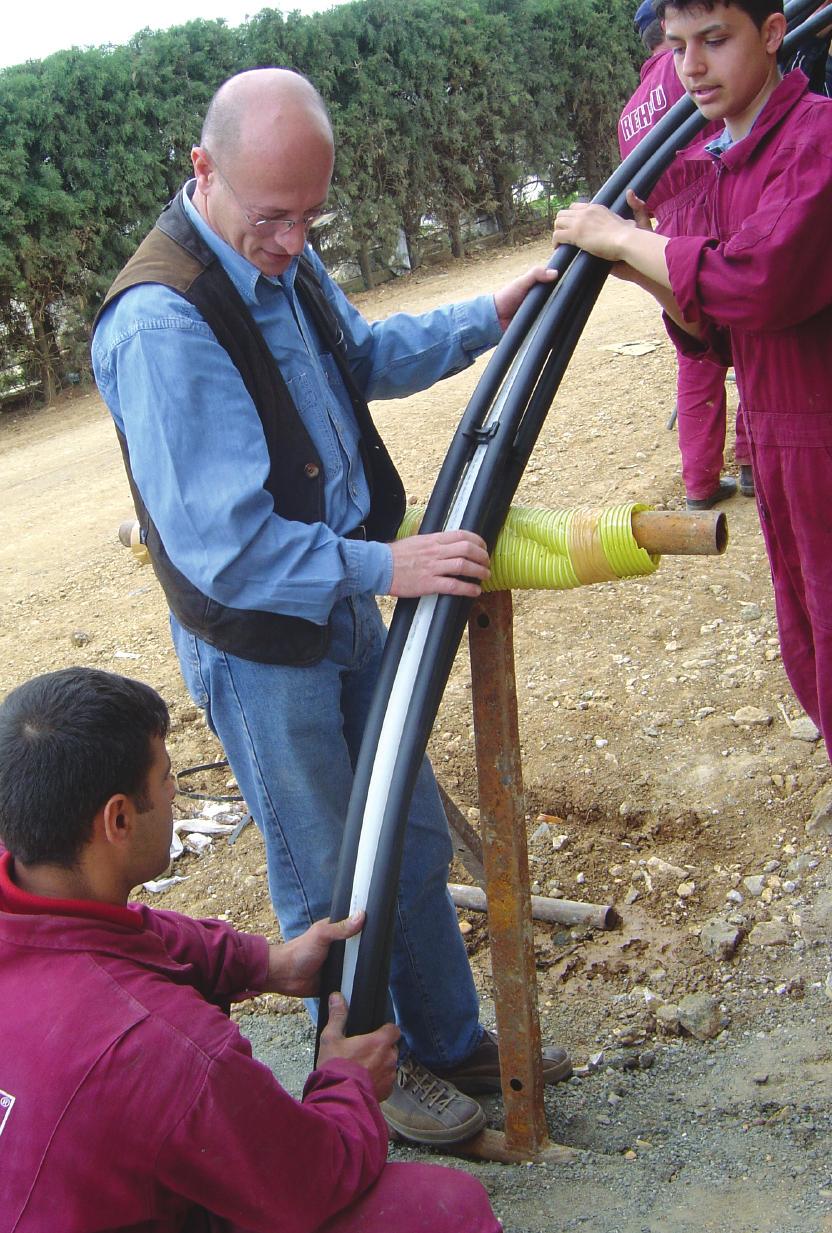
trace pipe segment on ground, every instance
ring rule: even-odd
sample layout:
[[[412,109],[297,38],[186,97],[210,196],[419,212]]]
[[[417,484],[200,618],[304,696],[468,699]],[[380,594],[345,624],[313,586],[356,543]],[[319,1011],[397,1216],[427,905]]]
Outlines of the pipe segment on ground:
[[[341,988],[349,1004],[347,1033],[369,1032],[390,1017],[388,983],[396,891],[407,815],[415,780],[472,601],[447,595],[397,602],[358,759],[332,898],[331,917],[337,920],[363,908],[368,916],[360,936],[333,947],[322,974],[318,1034],[327,1020],[327,994]],[[421,532],[462,527],[481,533],[491,548],[556,391],[609,270],[609,263],[562,246],[549,263],[561,274],[554,286],[537,288],[529,295],[498,346],[462,418],[427,507]],[[680,100],[622,164],[593,199],[623,215],[628,213],[624,195],[628,186],[645,198],[678,151],[690,143],[706,122],[688,97]],[[829,14],[816,13],[791,32],[783,46],[787,53],[802,38],[823,28]],[[795,0],[785,9],[790,20],[806,11],[804,0]]]

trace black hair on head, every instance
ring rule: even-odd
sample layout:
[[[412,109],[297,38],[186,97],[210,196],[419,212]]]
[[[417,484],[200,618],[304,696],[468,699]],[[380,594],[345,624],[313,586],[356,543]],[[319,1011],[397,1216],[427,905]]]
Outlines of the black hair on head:
[[[703,10],[709,12],[720,6],[737,8],[745,12],[759,29],[770,15],[776,13],[783,13],[784,9],[783,0],[658,0],[655,6],[657,18],[663,23],[668,9],[680,12]]]
[[[94,816],[110,797],[119,793],[134,798],[140,811],[149,807],[145,799],[147,778],[153,758],[151,737],[165,738],[170,722],[165,702],[152,688],[142,682],[92,668],[72,667],[36,677],[11,691],[0,705],[0,838],[10,853],[25,864],[53,864],[72,868],[90,835]]]

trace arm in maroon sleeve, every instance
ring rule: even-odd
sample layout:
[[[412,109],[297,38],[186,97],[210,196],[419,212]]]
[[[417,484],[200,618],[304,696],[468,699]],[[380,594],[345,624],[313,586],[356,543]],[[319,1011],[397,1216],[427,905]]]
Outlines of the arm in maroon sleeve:
[[[680,236],[670,239],[665,253],[673,293],[687,320],[748,332],[771,332],[792,328],[821,311],[832,302],[832,246],[829,242],[829,226],[832,215],[832,150],[808,143],[798,149],[784,145],[777,151],[763,192],[747,203],[747,213],[737,231],[724,242],[700,236]]]
[[[209,1001],[216,1003],[248,996],[265,988],[269,958],[269,943],[265,937],[238,932],[231,926],[218,920],[196,920],[178,913],[136,905],[144,919],[146,927],[157,935],[169,960],[181,968],[175,976],[180,983],[183,977]]]
[[[330,1060],[309,1076],[301,1104],[282,1089],[268,1069],[247,1055],[242,1040],[230,1043],[210,1063],[197,1096],[161,1146],[155,1172],[162,1185],[236,1226],[258,1233],[311,1233],[355,1200],[376,1180],[386,1161],[388,1132],[366,1070],[345,1060]]]
[[[701,321],[702,332],[700,336],[694,336],[677,324],[667,312],[662,312],[663,322],[670,338],[679,354],[698,359],[705,359],[726,368],[733,366],[733,358],[729,331],[704,320]]]

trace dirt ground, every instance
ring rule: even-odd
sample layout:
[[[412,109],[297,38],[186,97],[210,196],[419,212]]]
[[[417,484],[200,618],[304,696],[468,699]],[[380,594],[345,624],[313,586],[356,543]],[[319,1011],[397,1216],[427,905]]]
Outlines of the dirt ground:
[[[832,1230],[832,1182],[823,1146],[830,1130],[828,937],[832,911],[828,832],[806,824],[831,774],[823,742],[806,733],[780,662],[770,579],[754,503],[738,495],[726,504],[731,544],[722,557],[666,557],[654,576],[568,591],[515,593],[515,644],[532,890],[545,895],[615,904],[623,923],[611,932],[537,925],[538,993],[545,1036],[569,1044],[580,1075],[546,1098],[552,1138],[578,1150],[572,1165],[478,1166],[508,1230],[655,1233],[731,1229],[733,1233]],[[185,692],[168,636],[165,605],[154,579],[118,542],[117,528],[133,512],[107,409],[88,390],[44,410],[0,415],[0,693],[36,673],[79,662],[139,676],[159,688],[172,707],[171,757],[179,770],[220,759],[223,753]],[[593,313],[519,489],[517,502],[553,507],[641,500],[671,510],[684,504],[676,436],[664,426],[674,401],[674,359],[653,303],[631,286],[610,283]],[[181,881],[150,901],[274,935],[260,835],[249,825],[231,847],[223,837],[200,856],[186,851],[174,864]],[[373,408],[412,501],[425,502],[483,362],[421,396]],[[432,270],[354,298],[370,319],[484,293],[548,254],[545,241]],[[475,819],[477,806],[467,651],[458,656],[430,745],[438,776],[460,807]],[[243,1023],[264,1058],[295,1075],[309,1062],[307,1022],[284,1000],[264,997]],[[459,913],[488,1016],[493,1014],[486,925],[476,913]],[[189,775],[182,786],[232,796],[228,771]],[[611,348],[633,340],[657,343],[642,355],[621,354]],[[204,802],[182,796],[176,806],[182,817],[197,813]],[[715,920],[733,940],[714,943]]]

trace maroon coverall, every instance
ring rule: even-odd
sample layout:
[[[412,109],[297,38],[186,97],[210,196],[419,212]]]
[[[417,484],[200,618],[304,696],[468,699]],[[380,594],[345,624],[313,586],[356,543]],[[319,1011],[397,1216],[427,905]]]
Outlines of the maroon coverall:
[[[464,1172],[423,1163],[386,1164],[388,1133],[367,1070],[351,1061],[329,1060],[309,1076],[302,1101],[295,1100],[257,1060],[237,1027],[218,1006],[264,983],[269,959],[267,939],[244,934],[219,921],[200,921],[137,904],[126,907],[38,898],[15,886],[10,856],[0,848],[0,1221],[4,1233],[91,1233],[115,1229],[141,1233],[406,1233],[500,1233],[481,1183]]]
[[[832,389],[832,244],[828,233],[832,219],[832,100],[810,94],[805,76],[798,70],[786,76],[767,101],[750,134],[715,158],[699,142],[679,157],[668,172],[682,213],[691,191],[699,198],[710,222],[707,231],[696,236],[679,225],[665,250],[671,285],[686,320],[702,324],[705,342],[699,342],[669,323],[673,339],[691,354],[733,355],[750,441],[759,512],[771,567],[784,666],[799,702],[823,732],[828,752],[832,752]]]

